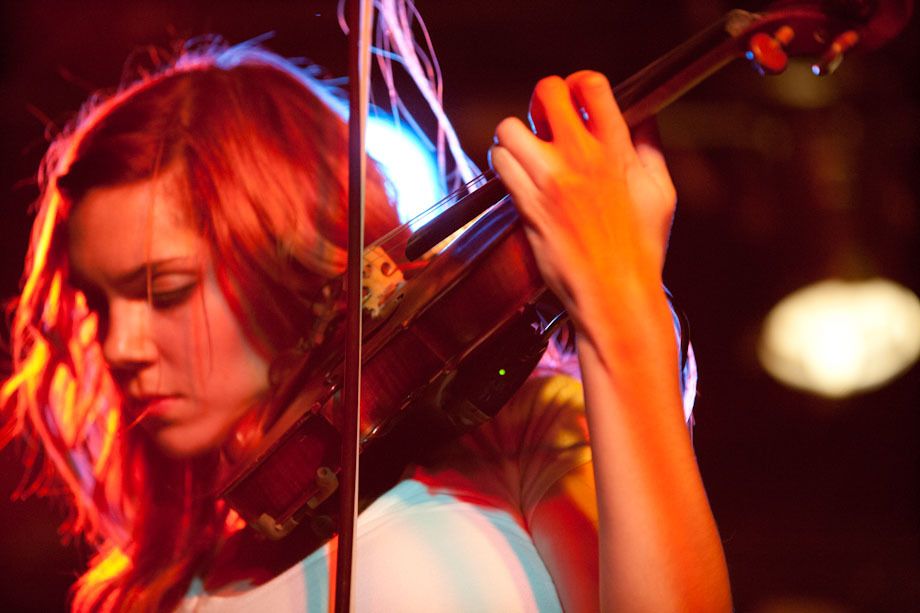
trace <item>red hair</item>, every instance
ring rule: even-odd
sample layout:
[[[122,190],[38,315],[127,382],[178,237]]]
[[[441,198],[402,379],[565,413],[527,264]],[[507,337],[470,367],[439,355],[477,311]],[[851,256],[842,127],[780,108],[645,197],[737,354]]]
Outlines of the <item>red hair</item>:
[[[101,355],[98,317],[88,309],[84,296],[69,285],[65,226],[70,211],[90,189],[155,178],[161,169],[179,167],[187,185],[189,215],[209,245],[223,292],[255,347],[269,359],[289,349],[310,330],[314,306],[325,283],[345,269],[347,133],[333,96],[302,69],[253,45],[230,47],[210,42],[187,47],[172,64],[124,86],[108,98],[91,98],[72,126],[51,145],[38,175],[42,189],[26,262],[22,290],[14,309],[11,337],[13,373],[0,390],[4,420],[0,445],[18,436],[25,441],[32,478],[27,491],[63,491],[72,513],[66,530],[83,535],[99,553],[74,589],[73,609],[158,609],[175,606],[224,531],[228,511],[221,502],[208,502],[217,463],[213,456],[184,460],[166,459],[140,430],[122,421],[121,398]],[[367,239],[376,239],[398,223],[380,174],[371,166],[367,185]]]

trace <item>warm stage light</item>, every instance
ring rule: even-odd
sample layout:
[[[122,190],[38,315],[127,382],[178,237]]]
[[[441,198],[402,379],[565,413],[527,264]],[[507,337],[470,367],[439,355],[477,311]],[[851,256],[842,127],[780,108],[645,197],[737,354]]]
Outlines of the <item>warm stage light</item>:
[[[759,343],[759,356],[762,364],[771,375],[788,385],[831,397],[841,397],[882,385],[910,366],[920,356],[920,300],[909,290],[888,280],[875,279],[861,282],[824,281],[799,290],[783,299],[767,316]]]

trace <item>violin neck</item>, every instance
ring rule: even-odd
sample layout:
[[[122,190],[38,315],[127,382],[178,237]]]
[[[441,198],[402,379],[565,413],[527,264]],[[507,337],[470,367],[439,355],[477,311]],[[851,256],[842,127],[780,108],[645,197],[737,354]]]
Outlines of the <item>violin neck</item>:
[[[763,16],[736,9],[727,13],[717,22],[688,40],[615,87],[614,94],[629,126],[634,127],[657,113],[706,78],[737,58],[744,56],[746,48],[743,34]],[[484,176],[476,178],[476,184],[449,196],[437,206],[446,208],[434,219],[413,233],[407,242],[405,253],[408,260],[416,260],[467,223],[506,197],[508,193],[504,186],[490,170]]]
[[[658,113],[702,81],[736,59],[748,57],[762,74],[782,72],[789,56],[811,55],[820,56],[819,63],[812,67],[816,74],[826,74],[838,63],[843,49],[859,40],[861,21],[848,14],[846,2],[828,3],[805,0],[798,2],[782,0],[773,8],[757,13],[736,9],[729,11],[721,19],[616,86],[613,91],[628,126],[634,127]],[[420,257],[471,220],[507,196],[507,192],[495,176],[479,177],[475,185],[450,196],[438,206],[451,207],[449,215],[441,215],[413,233],[406,243],[405,255],[410,261]],[[825,4],[833,5],[833,14],[824,12]]]
[[[719,20],[614,87],[614,95],[629,126],[634,127],[643,121],[655,115],[711,75],[735,59],[744,56],[746,49],[743,35],[762,16],[738,9],[730,11]]]

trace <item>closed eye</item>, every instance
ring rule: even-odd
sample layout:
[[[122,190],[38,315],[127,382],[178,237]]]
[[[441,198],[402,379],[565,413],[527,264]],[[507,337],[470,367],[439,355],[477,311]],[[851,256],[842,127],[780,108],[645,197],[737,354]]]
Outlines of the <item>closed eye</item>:
[[[162,290],[154,290],[151,294],[151,301],[155,309],[166,310],[183,304],[190,298],[197,286],[197,282],[193,282],[174,289]]]

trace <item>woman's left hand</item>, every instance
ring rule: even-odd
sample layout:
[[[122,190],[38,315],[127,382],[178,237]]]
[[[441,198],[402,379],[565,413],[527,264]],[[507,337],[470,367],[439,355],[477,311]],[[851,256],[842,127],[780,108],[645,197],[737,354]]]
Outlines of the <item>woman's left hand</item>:
[[[724,555],[686,431],[677,376],[678,362],[671,318],[661,285],[661,273],[675,206],[675,192],[663,160],[654,144],[654,128],[646,126],[631,135],[603,75],[581,71],[565,79],[550,77],[537,84],[529,111],[536,136],[520,120],[506,119],[497,128],[491,161],[515,200],[544,281],[560,299],[575,323],[593,462],[593,482],[582,468],[563,476],[535,507],[531,523],[534,539],[568,609],[731,611],[731,601]],[[564,528],[580,509],[596,510],[598,546]],[[573,561],[590,559],[598,551],[598,599],[582,578],[572,576]]]
[[[516,118],[507,118],[496,128],[496,143],[491,150],[491,162],[512,195],[523,218],[527,234],[545,282],[561,300],[577,325],[590,321],[613,300],[629,299],[622,292],[637,289],[660,291],[662,269],[676,200],[675,191],[662,156],[657,148],[654,124],[645,124],[632,136],[616,104],[608,80],[599,73],[581,70],[564,79],[549,76],[537,84],[529,107],[535,134]]]

